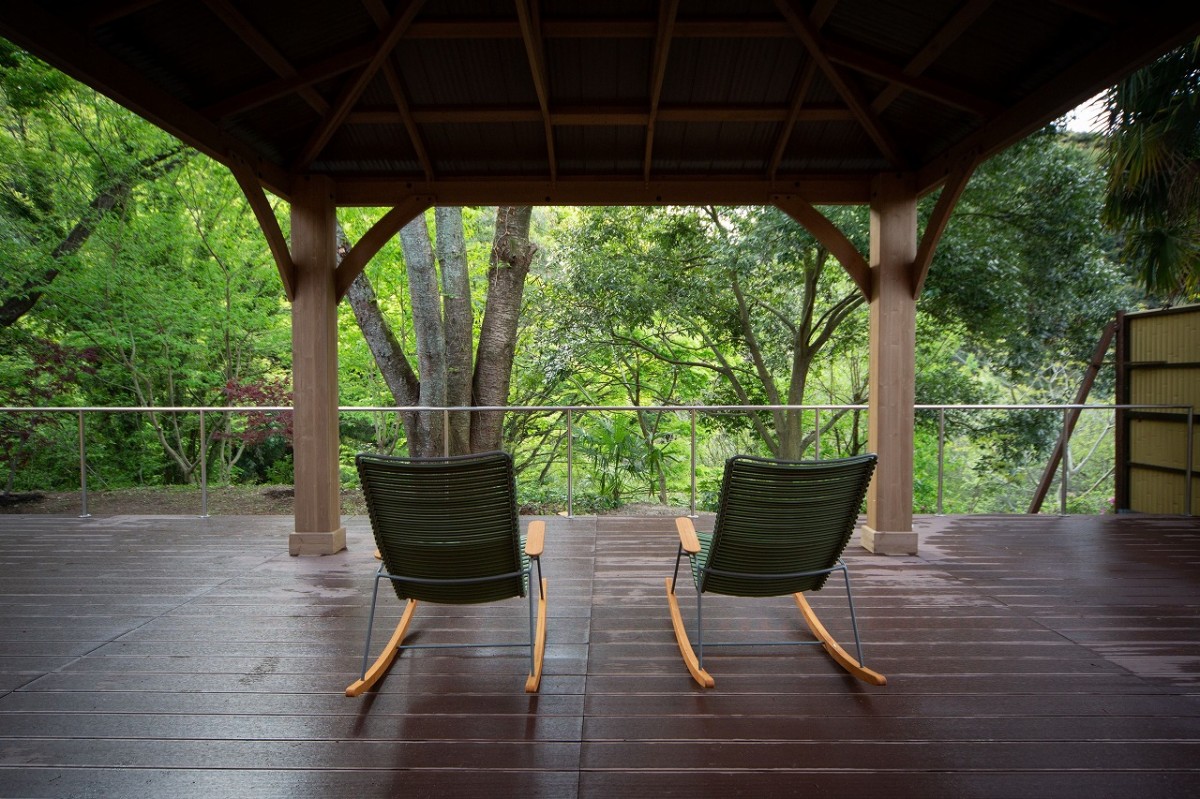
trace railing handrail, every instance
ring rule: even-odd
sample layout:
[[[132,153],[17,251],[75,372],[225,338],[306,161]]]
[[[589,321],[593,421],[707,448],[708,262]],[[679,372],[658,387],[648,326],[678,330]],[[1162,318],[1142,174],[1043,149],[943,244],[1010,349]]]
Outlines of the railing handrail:
[[[701,405],[511,405],[487,406],[338,406],[338,413],[443,413],[448,418],[450,413],[505,412],[532,412],[565,413],[568,422],[567,490],[568,516],[573,516],[572,423],[574,413],[605,412],[688,413],[691,418],[691,515],[696,515],[696,418],[698,413],[777,411],[816,411],[816,457],[820,458],[820,411],[871,410],[867,404],[830,404]],[[1176,410],[1187,414],[1186,456],[1184,506],[1186,515],[1191,515],[1191,478],[1193,473],[1192,434],[1195,406],[1186,404],[1118,403],[1085,404],[1073,403],[1045,404],[936,404],[914,403],[913,411],[939,411],[937,514],[942,515],[945,412],[955,410],[1039,410],[1064,412],[1064,425],[1060,440],[1065,444],[1069,437],[1068,412],[1090,410]],[[248,413],[295,412],[292,405],[171,406],[0,406],[0,413],[67,413],[78,416],[82,516],[87,516],[87,482],[84,416],[89,413],[198,413],[203,432],[207,413]],[[201,474],[202,516],[207,518],[207,461],[201,441]],[[1067,458],[1063,458],[1060,494],[1060,513],[1065,515],[1068,490]]]
[[[658,412],[787,410],[870,410],[867,404],[789,404],[711,405],[509,405],[487,406],[415,406],[399,405],[377,406],[338,406],[339,412],[490,412],[509,411],[536,412],[575,411],[635,411]],[[0,412],[161,412],[165,413],[208,412],[289,412],[295,409],[292,405],[170,406],[146,406],[0,406]],[[913,404],[914,410],[1077,410],[1167,409],[1186,410],[1195,407],[1184,403],[1171,404],[1133,403],[1117,404]]]

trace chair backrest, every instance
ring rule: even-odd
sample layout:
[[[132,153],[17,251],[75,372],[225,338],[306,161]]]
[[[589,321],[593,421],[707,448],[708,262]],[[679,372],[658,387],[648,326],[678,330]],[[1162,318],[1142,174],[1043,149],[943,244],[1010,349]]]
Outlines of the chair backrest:
[[[850,538],[877,459],[874,454],[822,461],[786,461],[737,455],[727,461],[709,555],[705,566],[709,569],[751,576],[728,576],[705,571],[700,580],[700,591],[741,596],[776,596],[821,588],[829,573],[797,577],[782,576],[833,568]]]
[[[361,453],[356,460],[371,523],[386,571],[395,578],[392,582],[399,597],[442,603],[462,604],[488,602],[526,594],[522,576],[476,583],[429,584],[407,580],[460,580],[518,573],[522,565],[512,457],[502,451],[482,454],[439,458],[406,458]]]

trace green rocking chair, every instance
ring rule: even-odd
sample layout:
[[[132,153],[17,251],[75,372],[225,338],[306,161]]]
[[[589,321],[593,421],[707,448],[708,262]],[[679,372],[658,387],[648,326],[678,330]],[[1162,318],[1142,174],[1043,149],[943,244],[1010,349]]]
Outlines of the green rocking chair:
[[[512,458],[503,451],[482,454],[439,458],[409,458],[360,454],[356,461],[381,563],[375,578],[361,678],[346,688],[346,696],[358,696],[380,681],[401,649],[488,646],[529,646],[530,668],[524,689],[531,693],[539,691],[546,636],[546,580],[542,578],[540,561],[545,533],[544,521],[531,521],[527,536],[520,535]],[[527,643],[485,644],[404,645],[403,641],[418,603],[473,604],[529,596],[529,639]],[[371,634],[381,579],[390,581],[405,608],[394,633],[373,665],[368,666]]]
[[[886,685],[886,677],[862,665],[862,654],[847,568],[840,556],[850,538],[876,462],[875,454],[825,461],[785,461],[737,455],[727,461],[713,533],[697,533],[690,518],[676,519],[680,542],[673,575],[665,580],[674,633],[686,666],[698,685],[713,688],[714,680],[704,668],[704,647],[748,645],[704,641],[702,599],[706,593],[748,597],[773,597],[791,594],[816,641],[772,642],[791,644],[821,644],[834,660],[852,675],[872,685]],[[832,638],[807,601],[803,592],[820,590],[832,572],[840,572],[844,577],[857,658],[850,655]],[[675,590],[683,557],[687,557],[696,594],[697,641],[694,649],[683,623]]]

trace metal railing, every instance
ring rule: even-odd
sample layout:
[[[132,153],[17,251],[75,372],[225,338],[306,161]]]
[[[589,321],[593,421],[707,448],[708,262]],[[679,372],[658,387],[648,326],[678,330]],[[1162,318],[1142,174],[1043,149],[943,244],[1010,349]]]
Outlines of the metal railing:
[[[703,405],[633,406],[581,405],[437,407],[421,406],[339,406],[339,413],[368,413],[385,414],[438,413],[442,414],[445,451],[449,455],[451,414],[481,412],[526,413],[563,413],[566,424],[567,516],[574,516],[574,426],[576,414],[625,412],[688,414],[690,430],[689,457],[690,514],[695,516],[697,507],[697,422],[699,414],[787,411],[813,412],[814,458],[821,456],[821,412],[869,411],[868,405]],[[1191,488],[1194,468],[1193,434],[1195,411],[1194,406],[1146,404],[1092,405],[1067,404],[1057,405],[1015,404],[994,405],[945,404],[917,404],[913,411],[938,411],[937,480],[936,514],[943,515],[944,504],[946,423],[946,411],[1009,411],[1030,410],[1062,412],[1063,420],[1059,441],[1069,445],[1072,413],[1084,411],[1173,411],[1186,417],[1184,515],[1192,516]],[[89,517],[85,414],[124,413],[198,414],[200,450],[198,460],[200,473],[201,517],[208,517],[208,493],[206,415],[212,414],[292,413],[293,406],[90,406],[86,407],[0,407],[0,413],[71,414],[77,418],[81,507],[80,517]],[[1066,515],[1070,480],[1068,451],[1064,445],[1059,483],[1060,515]]]

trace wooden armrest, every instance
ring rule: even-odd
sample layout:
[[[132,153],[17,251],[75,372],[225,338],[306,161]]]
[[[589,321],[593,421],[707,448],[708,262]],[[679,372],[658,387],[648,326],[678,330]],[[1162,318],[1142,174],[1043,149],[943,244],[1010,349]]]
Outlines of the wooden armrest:
[[[702,550],[692,521],[689,517],[677,517],[675,521],[680,540],[681,548],[690,555],[697,554]]]
[[[545,532],[545,520],[535,520],[530,522],[526,536],[526,542],[525,551],[528,556],[533,557],[540,557],[543,551]]]

